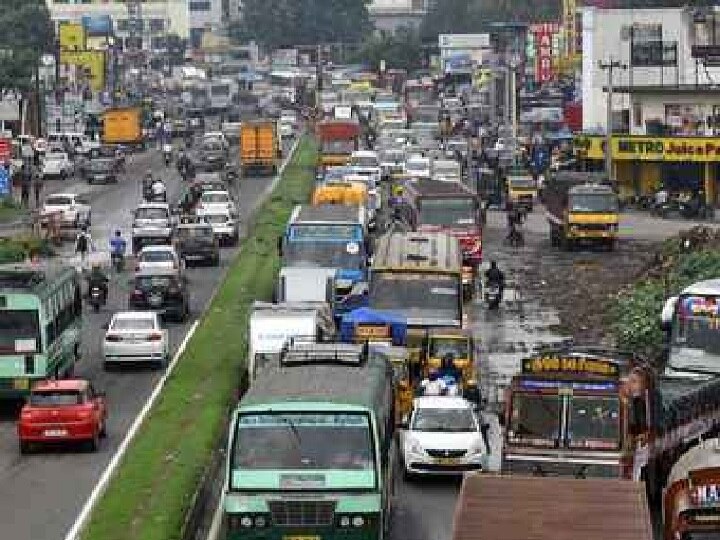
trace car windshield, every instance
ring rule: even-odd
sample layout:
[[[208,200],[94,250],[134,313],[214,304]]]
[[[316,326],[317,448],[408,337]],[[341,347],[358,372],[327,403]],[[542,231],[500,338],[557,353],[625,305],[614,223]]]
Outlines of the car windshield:
[[[394,163],[401,162],[404,158],[404,152],[400,151],[385,151],[382,155],[382,162],[389,162]]]
[[[76,390],[46,390],[42,391],[33,391],[30,395],[29,402],[32,406],[41,407],[74,406],[83,403],[82,394]]]
[[[569,402],[569,408],[567,434],[568,446],[577,448],[616,449],[620,447],[620,432],[619,399],[615,397],[573,395]]]
[[[64,160],[65,158],[65,154],[63,153],[56,152],[46,153],[45,159],[48,161],[53,161]]]
[[[178,236],[180,239],[201,238],[212,238],[213,232],[211,227],[180,227],[177,231]]]
[[[139,318],[135,319],[122,317],[124,318],[118,318],[114,320],[110,328],[112,330],[130,330],[134,331],[141,330],[151,330],[155,328],[154,320],[149,318]]]
[[[560,438],[560,422],[562,403],[560,396],[556,395],[523,394],[518,393],[513,395],[512,402],[511,417],[507,431],[508,442],[538,446],[553,447]]]
[[[474,225],[475,202],[471,197],[465,198],[452,198],[422,199],[420,203],[419,214],[419,223],[426,225],[447,226],[466,225]]]
[[[460,176],[460,167],[454,163],[437,163],[437,161],[434,165],[434,173],[439,176],[451,176],[456,177]]]
[[[229,222],[229,216],[222,214],[212,214],[210,215],[205,215],[204,217],[206,221],[212,224],[223,224]]]
[[[145,250],[140,253],[139,258],[141,262],[170,262],[174,261],[174,256],[172,252],[164,250]]]
[[[244,414],[239,416],[235,428],[236,439],[232,452],[232,468],[250,470],[298,470],[302,471],[325,470],[335,470],[374,471],[373,444],[368,415],[358,413],[284,413]],[[374,479],[371,475],[369,488],[375,484]]]
[[[368,167],[377,167],[378,163],[377,158],[373,156],[354,156],[351,160],[351,166]]]
[[[518,177],[514,178],[508,178],[508,182],[511,189],[534,189],[536,186],[535,180],[531,177],[524,178],[522,177]]]
[[[138,208],[135,213],[135,219],[161,220],[168,219],[168,211],[164,208]]]
[[[202,194],[202,202],[207,203],[227,203],[229,200],[228,194],[224,193],[217,193],[207,192]]]
[[[322,152],[328,154],[336,153],[341,154],[350,154],[355,148],[354,141],[350,140],[331,140],[329,141],[323,141],[322,148]]]
[[[359,244],[352,242],[325,242],[291,241],[286,244],[283,251],[283,262],[285,266],[298,267],[318,267],[352,269],[361,269],[364,259],[364,253]],[[354,245],[356,249],[347,249],[350,244]]]
[[[69,197],[63,196],[51,196],[46,198],[45,204],[51,206],[67,206],[72,205],[73,199]]]
[[[469,343],[466,338],[438,337],[432,337],[430,343],[430,357],[435,358],[442,358],[449,354],[453,355],[456,359],[462,359],[469,358]]]
[[[669,365],[674,369],[720,374],[720,296],[710,295],[682,295],[677,303],[676,313],[672,326],[672,338]]]
[[[407,170],[412,171],[425,171],[430,167],[426,161],[418,160],[415,161],[410,161],[406,162],[405,166]]]
[[[418,408],[413,418],[410,428],[412,431],[431,432],[469,432],[476,431],[477,427],[471,411],[467,409],[440,408],[436,409],[426,408]]]
[[[390,311],[404,316],[410,319],[419,319],[442,320],[449,323],[460,322],[461,316],[460,276],[401,272],[382,272],[374,271],[372,275],[369,290],[370,305],[375,309]]]
[[[618,212],[618,206],[617,197],[611,194],[570,194],[569,199],[569,207],[572,212]]]

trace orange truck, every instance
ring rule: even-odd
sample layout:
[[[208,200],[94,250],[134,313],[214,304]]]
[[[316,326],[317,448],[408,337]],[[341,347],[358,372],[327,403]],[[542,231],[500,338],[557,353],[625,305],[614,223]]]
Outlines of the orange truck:
[[[267,174],[276,174],[278,165],[278,160],[282,154],[279,132],[277,122],[270,120],[255,120],[243,122],[240,129],[240,161],[242,174],[246,175],[250,172],[263,172]]]
[[[316,131],[317,137],[321,144],[319,161],[318,165],[321,167],[338,166],[343,166],[347,164],[351,156],[353,151],[358,150],[361,131],[360,125],[357,121],[349,120],[326,120],[317,124]]]
[[[142,114],[140,107],[120,107],[106,110],[102,116],[102,142],[106,144],[143,145]]]

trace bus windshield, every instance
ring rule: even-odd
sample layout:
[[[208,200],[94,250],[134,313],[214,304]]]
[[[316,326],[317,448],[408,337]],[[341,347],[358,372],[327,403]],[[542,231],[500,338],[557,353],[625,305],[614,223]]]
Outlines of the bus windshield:
[[[451,226],[466,225],[472,225],[475,223],[474,216],[475,206],[473,198],[439,198],[437,199],[423,199],[420,204],[419,213],[419,223],[426,225]]]
[[[391,311],[407,317],[409,322],[414,319],[418,319],[427,321],[438,320],[460,324],[461,318],[460,276],[427,273],[391,272],[374,271],[372,275],[369,291],[370,305],[375,309]]]
[[[568,417],[567,439],[569,448],[619,449],[620,439],[620,433],[619,398],[612,396],[583,396],[573,395],[568,405],[569,410]]]
[[[365,485],[359,487],[374,489],[376,482],[372,433],[368,415],[360,413],[283,412],[271,413],[250,413],[239,415],[235,429],[235,441],[231,457],[231,469],[244,472],[255,471],[349,471],[364,472]],[[299,477],[290,485],[284,486],[281,477],[280,488],[303,488],[303,480]],[[242,475],[233,475],[233,487],[238,489]],[[306,487],[317,489],[316,480]]]
[[[560,420],[562,403],[559,395],[519,394],[515,394],[512,399],[511,419],[507,432],[509,442],[535,446],[554,447],[560,436]]]
[[[720,296],[685,295],[678,300],[676,316],[673,322],[671,349],[669,363],[671,368],[681,370],[695,371],[716,374],[720,374]]]
[[[531,177],[508,177],[508,181],[510,189],[535,189],[536,185],[535,180]]]
[[[446,337],[432,337],[430,343],[430,357],[435,358],[442,358],[449,354],[453,355],[457,359],[462,359],[469,358],[469,341],[463,337],[462,338]]]
[[[569,207],[571,212],[611,212],[613,213],[618,211],[618,205],[617,198],[612,194],[601,194],[578,193],[569,195]]]
[[[39,352],[40,348],[40,338],[39,331],[38,312],[34,310],[0,310],[0,354],[15,353],[26,353]]]
[[[329,154],[337,153],[338,154],[351,154],[355,149],[355,145],[354,141],[350,140],[333,140],[329,141],[323,141],[322,146],[322,153]]]

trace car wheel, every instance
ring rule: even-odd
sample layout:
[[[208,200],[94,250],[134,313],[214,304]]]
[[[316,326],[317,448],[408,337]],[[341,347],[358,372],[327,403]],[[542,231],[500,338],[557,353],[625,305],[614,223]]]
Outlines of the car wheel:
[[[90,450],[90,451],[95,452],[99,450],[100,444],[100,436],[99,429],[88,442],[88,446]]]
[[[99,436],[102,438],[106,438],[107,436],[107,429],[106,420],[103,420],[100,426],[99,432]]]
[[[19,450],[22,455],[25,455],[31,453],[32,449],[32,445],[30,442],[21,440],[19,443]]]

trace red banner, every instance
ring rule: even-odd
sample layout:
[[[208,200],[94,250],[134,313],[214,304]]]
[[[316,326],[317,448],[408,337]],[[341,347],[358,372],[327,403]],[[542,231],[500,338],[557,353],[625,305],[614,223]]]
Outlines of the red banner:
[[[0,138],[0,162],[7,162],[11,160],[12,154],[12,147],[11,140],[7,138]]]
[[[542,28],[535,33],[536,55],[536,65],[535,76],[536,82],[541,83],[551,81],[554,77],[552,62],[552,37],[551,28]]]

